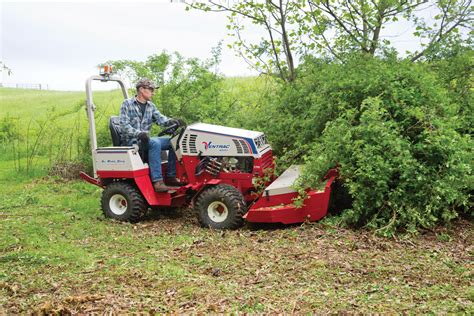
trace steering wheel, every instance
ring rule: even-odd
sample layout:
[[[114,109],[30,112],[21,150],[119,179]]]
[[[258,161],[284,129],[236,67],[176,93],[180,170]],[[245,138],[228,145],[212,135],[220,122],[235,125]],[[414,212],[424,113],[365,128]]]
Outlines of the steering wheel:
[[[172,137],[176,136],[179,132],[181,127],[182,128],[184,129],[187,126],[180,126],[180,124],[178,123],[174,123],[172,124],[163,130],[158,134],[158,138],[159,137],[166,135],[170,135]]]

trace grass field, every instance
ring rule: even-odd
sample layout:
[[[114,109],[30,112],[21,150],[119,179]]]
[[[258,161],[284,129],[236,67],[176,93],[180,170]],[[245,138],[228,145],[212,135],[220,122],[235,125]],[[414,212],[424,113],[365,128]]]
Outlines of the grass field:
[[[49,169],[55,162],[69,160],[82,161],[88,145],[88,126],[85,108],[85,92],[66,92],[0,88],[0,162],[1,160],[0,174],[6,175],[9,170],[27,174],[31,176],[44,173],[44,169]],[[99,137],[108,132],[108,117],[118,113],[122,100],[120,90],[94,92],[94,102],[97,106],[96,115],[96,124]]]
[[[292,226],[246,226],[240,230],[223,232],[199,228],[191,209],[184,209],[173,212],[152,212],[138,225],[105,220],[99,208],[100,188],[77,180],[67,181],[47,175],[47,170],[40,168],[31,176],[15,173],[7,154],[0,156],[0,294],[0,314],[36,313],[90,313],[143,311],[154,313],[170,312],[333,313],[353,312],[366,313],[474,313],[473,260],[473,223],[465,220],[458,220],[451,226],[423,232],[418,236],[400,236],[391,240],[380,238],[365,230],[351,230],[333,226],[331,218],[315,223]],[[72,109],[83,100],[83,94],[63,92],[15,91],[0,89],[0,118],[6,116],[5,109],[14,109],[8,115],[27,117],[41,113],[59,99],[58,108]],[[114,107],[121,97],[113,92],[102,92],[97,97]],[[15,106],[15,95],[25,102],[31,111]]]
[[[47,91],[7,88],[0,88],[0,119],[7,117],[19,118],[24,126],[31,120],[40,120],[57,116],[61,118],[57,120],[60,127],[65,127],[69,126],[78,119],[84,124],[87,122],[87,118],[84,106],[85,102],[85,92],[79,92]],[[116,90],[112,91],[99,91],[93,93],[94,101],[98,108],[97,124],[101,124],[104,119],[110,115],[118,112],[123,98],[120,91]],[[83,129],[87,132],[87,126]]]

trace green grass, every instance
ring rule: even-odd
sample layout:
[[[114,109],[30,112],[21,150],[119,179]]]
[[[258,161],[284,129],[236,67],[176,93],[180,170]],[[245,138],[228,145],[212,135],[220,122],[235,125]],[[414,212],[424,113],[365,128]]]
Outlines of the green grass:
[[[48,119],[55,116],[61,115],[59,126],[66,127],[70,125],[79,118],[82,123],[88,122],[85,110],[85,101],[86,97],[84,92],[73,92],[53,91],[35,90],[4,88],[0,88],[0,119],[7,117],[18,118],[23,124],[27,124],[31,119],[35,120]],[[119,90],[103,91],[94,92],[93,98],[98,110],[96,119],[98,124],[108,121],[103,118],[108,117],[113,114],[118,114],[123,98]],[[84,130],[87,131],[86,125]]]
[[[72,109],[85,99],[85,93],[77,92],[48,91],[40,90],[17,89],[11,88],[0,88],[0,117],[11,116],[27,117],[36,116],[41,116],[46,115],[47,110],[52,109],[70,110]]]
[[[153,313],[190,312],[339,313],[347,312],[370,313],[473,313],[473,226],[471,222],[457,221],[449,228],[439,228],[416,237],[404,236],[389,240],[373,236],[370,232],[345,229],[333,226],[330,218],[318,223],[290,226],[245,227],[239,230],[222,232],[199,228],[193,212],[185,208],[172,217],[155,211],[138,224],[121,223],[105,219],[99,207],[101,189],[81,181],[68,181],[48,176],[47,161],[39,159],[34,173],[29,176],[13,171],[13,161],[0,154],[0,314],[34,313],[88,313],[146,311]],[[0,89],[1,116],[6,116],[4,109],[14,109],[8,115],[27,117],[45,112],[47,107],[58,100],[58,109],[66,111],[73,110],[83,97],[81,93],[32,91]],[[99,92],[96,103],[109,104],[110,114],[120,106],[120,95],[114,92]],[[27,107],[15,108],[14,95],[31,105]],[[240,84],[237,78],[232,84]]]

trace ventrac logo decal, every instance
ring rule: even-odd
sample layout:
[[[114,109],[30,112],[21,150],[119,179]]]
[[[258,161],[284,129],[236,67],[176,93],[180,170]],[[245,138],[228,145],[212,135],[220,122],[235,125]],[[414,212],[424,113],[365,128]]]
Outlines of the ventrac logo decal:
[[[210,142],[202,142],[203,145],[204,143],[205,150],[214,149],[216,149],[220,151],[225,151],[229,150],[230,146],[231,145],[221,144],[215,144],[211,142],[213,141],[208,141]]]

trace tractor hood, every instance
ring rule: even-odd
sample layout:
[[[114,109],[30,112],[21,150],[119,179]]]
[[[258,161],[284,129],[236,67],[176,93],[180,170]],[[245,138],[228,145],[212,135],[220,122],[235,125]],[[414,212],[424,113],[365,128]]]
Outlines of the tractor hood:
[[[259,136],[263,135],[263,133],[259,132],[242,129],[222,126],[203,123],[196,123],[189,126],[191,131],[195,131],[213,133],[218,133],[227,136],[232,136],[255,139]]]
[[[180,141],[180,147],[183,154],[190,155],[201,155],[224,156],[253,156],[257,158],[265,152],[271,150],[270,146],[267,141],[264,133],[260,132],[222,126],[202,123],[195,123],[187,127]]]

